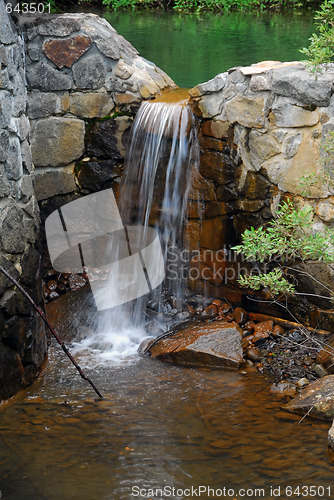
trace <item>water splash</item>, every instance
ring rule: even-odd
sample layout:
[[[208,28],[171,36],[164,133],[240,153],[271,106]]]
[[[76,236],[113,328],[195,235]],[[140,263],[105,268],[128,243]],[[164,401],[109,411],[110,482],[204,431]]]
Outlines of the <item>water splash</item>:
[[[185,91],[174,91],[157,100],[143,102],[138,111],[132,129],[125,161],[124,173],[120,187],[118,206],[124,226],[128,228],[136,226],[141,228],[131,246],[144,248],[149,228],[155,228],[159,235],[164,258],[165,280],[153,293],[157,301],[157,313],[163,310],[163,292],[167,290],[177,303],[182,304],[186,284],[181,271],[175,274],[175,261],[183,247],[183,228],[187,213],[188,192],[191,184],[192,168],[198,157],[197,133],[192,112],[188,106]],[[74,346],[77,353],[81,350],[88,352],[99,362],[111,361],[116,362],[132,359],[141,341],[148,336],[145,326],[145,307],[150,294],[146,294],[140,298],[100,313],[98,332]],[[105,290],[106,300],[115,301],[114,294],[120,283],[129,280],[121,266],[116,266]],[[127,243],[114,237],[107,252],[112,254],[114,263],[122,259]],[[171,248],[173,252],[173,273],[170,272],[169,259]],[[139,276],[133,275],[133,287]]]

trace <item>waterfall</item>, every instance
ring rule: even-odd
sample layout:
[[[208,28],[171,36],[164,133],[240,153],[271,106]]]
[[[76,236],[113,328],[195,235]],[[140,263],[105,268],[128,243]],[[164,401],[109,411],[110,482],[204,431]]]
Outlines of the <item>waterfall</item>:
[[[113,256],[113,271],[101,293],[106,305],[106,310],[99,313],[99,324],[97,333],[81,342],[80,346],[96,352],[100,351],[103,359],[119,360],[135,353],[141,340],[148,336],[145,325],[149,319],[145,312],[148,300],[154,300],[154,308],[158,318],[165,312],[164,301],[167,293],[173,302],[173,308],[181,307],[186,286],[181,268],[183,264],[179,257],[183,247],[183,226],[187,216],[188,194],[191,183],[193,166],[197,163],[198,153],[197,133],[192,112],[188,106],[185,91],[177,90],[155,100],[143,102],[138,111],[131,130],[125,161],[124,172],[119,191],[118,208],[125,230],[125,238],[112,238],[107,253]],[[154,236],[153,232],[159,236],[160,243],[159,247],[165,278],[159,286],[150,286],[151,293],[141,295],[137,291],[143,264],[142,249],[148,246]],[[158,273],[160,265],[159,252],[151,252],[149,259],[151,268]],[[125,255],[134,254],[134,248],[138,251],[140,258],[135,266],[129,268],[130,260],[122,260]],[[155,280],[155,274],[144,268],[146,279],[148,275],[152,284]],[[126,300],[130,295],[139,297],[135,300]],[[107,309],[107,304],[120,304]],[[122,301],[118,295],[123,292]],[[127,263],[122,268],[120,262]]]

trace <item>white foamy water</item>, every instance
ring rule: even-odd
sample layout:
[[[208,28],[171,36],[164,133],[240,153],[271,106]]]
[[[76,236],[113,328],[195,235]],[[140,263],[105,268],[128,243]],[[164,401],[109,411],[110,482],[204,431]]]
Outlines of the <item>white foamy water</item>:
[[[120,234],[112,236],[106,252],[111,263],[104,285],[100,290],[99,302],[104,305],[99,309],[109,309],[99,316],[97,332],[72,346],[73,353],[80,357],[81,364],[89,366],[107,363],[118,364],[136,361],[138,347],[144,338],[149,336],[144,327],[144,312],[149,291],[159,290],[159,285],[167,287],[175,297],[182,301],[185,282],[177,275],[172,278],[166,273],[165,281],[160,285],[165,275],[168,249],[172,247],[182,249],[183,225],[186,217],[188,196],[192,175],[192,168],[198,156],[197,133],[194,126],[194,118],[183,97],[178,103],[142,102],[132,127],[121,186],[118,207],[124,227]],[[117,304],[117,307],[108,308],[108,304]]]
[[[71,353],[79,358],[81,367],[93,367],[106,364],[117,365],[128,363],[133,363],[138,361],[137,351],[141,342],[147,335],[144,329],[129,327],[117,332],[112,331],[101,333],[97,333],[92,336],[85,339],[80,342],[76,342],[71,345]]]

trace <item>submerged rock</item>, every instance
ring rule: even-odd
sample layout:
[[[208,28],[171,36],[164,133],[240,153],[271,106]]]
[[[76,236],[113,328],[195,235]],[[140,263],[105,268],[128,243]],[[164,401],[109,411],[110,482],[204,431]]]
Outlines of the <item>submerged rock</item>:
[[[301,393],[286,405],[286,409],[292,412],[304,415],[307,414],[314,417],[327,420],[334,418],[334,375],[329,375],[309,384]]]
[[[237,369],[243,360],[241,343],[242,337],[242,330],[236,325],[220,321],[215,321],[211,323],[203,325],[201,322],[193,323],[164,338],[157,341],[148,351],[151,356],[167,362],[190,366],[205,366],[219,368],[233,368]]]

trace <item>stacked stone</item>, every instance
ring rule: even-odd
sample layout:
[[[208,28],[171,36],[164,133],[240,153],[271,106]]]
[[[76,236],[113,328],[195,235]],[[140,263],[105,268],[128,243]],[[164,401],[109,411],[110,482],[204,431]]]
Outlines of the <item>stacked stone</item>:
[[[328,131],[334,130],[334,98],[333,93],[334,65],[328,65],[323,72],[315,77],[302,63],[265,61],[248,67],[233,68],[190,90],[192,108],[201,121],[200,137],[201,151],[200,165],[190,197],[190,211],[191,219],[188,226],[189,239],[194,242],[199,241],[202,249],[218,250],[227,242],[232,243],[249,226],[257,227],[266,223],[271,217],[281,200],[287,197],[294,198],[300,206],[310,206],[314,213],[314,231],[323,231],[326,226],[334,226],[334,196],[324,188],[320,180],[321,164],[321,141]],[[301,183],[302,177],[313,173],[319,180],[305,197]],[[321,276],[331,287],[333,276],[329,268],[327,276]],[[222,281],[216,272],[211,284],[220,285]],[[317,289],[308,291],[318,293]]]
[[[38,200],[45,200],[57,195],[74,192],[79,188],[83,194],[114,186],[120,177],[126,139],[132,119],[142,99],[148,99],[174,84],[166,74],[152,63],[138,56],[138,52],[104,20],[93,14],[67,14],[56,16],[43,15],[25,25],[27,44],[27,80],[29,93],[28,112],[32,129],[32,149],[33,161],[36,167],[36,195]]]
[[[26,92],[25,85],[23,40],[18,36],[16,28],[7,14],[4,2],[0,0],[0,227],[0,264],[28,290],[37,303],[41,303],[40,256],[34,246],[39,229],[39,211],[33,188],[33,168],[30,149],[29,122],[26,113]],[[19,291],[15,289],[10,281],[0,274],[0,400],[11,396],[20,388],[32,382],[40,368],[46,354],[46,338],[43,324]]]

